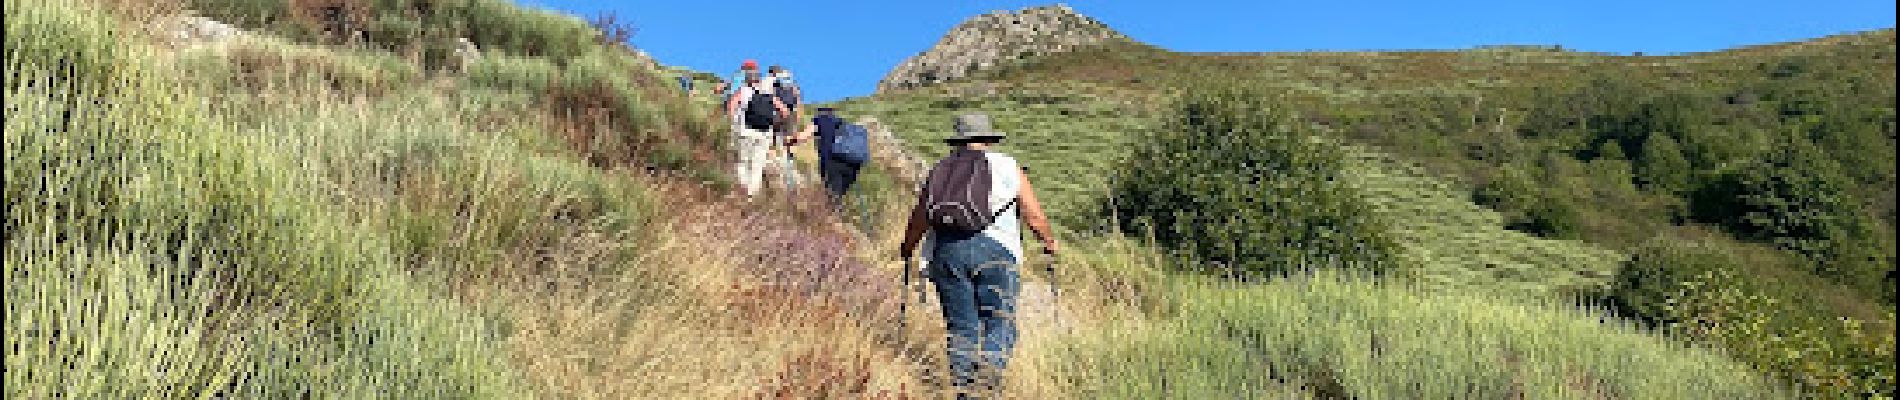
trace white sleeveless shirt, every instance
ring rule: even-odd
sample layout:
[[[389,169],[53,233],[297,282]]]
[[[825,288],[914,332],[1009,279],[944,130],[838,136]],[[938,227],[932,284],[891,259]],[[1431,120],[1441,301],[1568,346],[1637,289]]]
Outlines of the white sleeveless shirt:
[[[981,234],[998,241],[1013,255],[1018,263],[1026,261],[1025,253],[1023,248],[1020,221],[1021,200],[1017,198],[1023,185],[1021,172],[1017,160],[1005,154],[985,151],[989,166],[991,188],[988,201],[991,207],[1000,208],[1008,203],[1009,209],[997,215],[992,224]]]
[[[985,151],[990,177],[990,188],[988,201],[997,218],[980,234],[998,242],[1008,250],[1018,264],[1026,260],[1022,242],[1019,212],[1021,205],[1017,195],[1023,185],[1019,164],[1013,157],[997,152]],[[922,245],[924,249],[935,248],[935,232],[930,232]],[[1006,205],[1010,208],[1000,213],[996,212]],[[920,182],[919,193],[923,190]]]

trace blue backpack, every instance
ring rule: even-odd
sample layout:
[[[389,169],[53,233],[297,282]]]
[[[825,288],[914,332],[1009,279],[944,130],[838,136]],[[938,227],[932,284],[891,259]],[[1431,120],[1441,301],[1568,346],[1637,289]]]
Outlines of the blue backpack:
[[[868,160],[870,156],[868,140],[868,132],[862,125],[846,123],[832,136],[831,142],[827,148],[827,156],[835,160],[853,164],[862,164]]]

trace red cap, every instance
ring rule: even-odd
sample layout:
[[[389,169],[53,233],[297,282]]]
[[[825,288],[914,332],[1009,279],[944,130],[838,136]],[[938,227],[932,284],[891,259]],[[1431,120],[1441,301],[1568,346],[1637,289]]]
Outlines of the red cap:
[[[751,59],[747,59],[742,62],[742,69],[752,69],[756,70],[758,68],[758,64],[756,60]]]

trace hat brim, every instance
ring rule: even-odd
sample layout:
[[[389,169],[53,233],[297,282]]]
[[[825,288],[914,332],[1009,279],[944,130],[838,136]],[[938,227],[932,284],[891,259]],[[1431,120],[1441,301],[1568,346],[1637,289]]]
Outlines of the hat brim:
[[[956,144],[978,142],[985,142],[994,143],[1003,141],[1007,136],[1000,132],[984,132],[982,133],[973,133],[955,136],[944,139],[944,142],[950,144]]]

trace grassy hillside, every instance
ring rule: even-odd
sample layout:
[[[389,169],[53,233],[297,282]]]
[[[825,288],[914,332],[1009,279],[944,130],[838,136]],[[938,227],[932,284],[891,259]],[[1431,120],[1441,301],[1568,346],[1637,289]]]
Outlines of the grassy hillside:
[[[1025,160],[1064,226],[1081,231],[1101,230],[1113,216],[1100,211],[1115,177],[1169,163],[1155,158],[1131,159],[1129,150],[1168,132],[1169,107],[1179,95],[1215,88],[1248,88],[1341,151],[1348,163],[1341,183],[1359,190],[1403,249],[1402,269],[1421,287],[1502,293],[1569,293],[1600,299],[1621,314],[1696,342],[1722,345],[1754,364],[1826,397],[1891,392],[1893,313],[1893,33],[1892,29],[1709,53],[1659,56],[1627,56],[1574,52],[1552,47],[1497,47],[1468,50],[1218,54],[1177,53],[1139,44],[1106,45],[982,73],[972,79],[840,101],[845,113],[875,116],[891,125],[918,153],[937,154],[951,115],[976,111],[990,113],[1013,138],[1003,149]]]
[[[8,398],[536,398],[739,397],[813,394],[830,375],[796,373],[876,361],[856,390],[894,392],[917,387],[888,341],[862,325],[881,322],[812,317],[846,312],[888,315],[887,296],[845,297],[834,285],[888,293],[895,280],[857,260],[851,235],[793,212],[721,200],[723,135],[712,135],[704,110],[669,88],[626,47],[546,31],[595,31],[583,20],[497,2],[437,2],[444,6],[474,4],[489,16],[524,23],[488,27],[486,34],[529,37],[518,42],[477,40],[485,56],[457,73],[378,45],[348,45],[273,33],[274,24],[243,24],[251,33],[220,42],[168,42],[147,32],[179,3],[6,1],[6,385]],[[788,270],[825,270],[823,282],[781,275]],[[535,52],[550,45],[578,49],[564,58]],[[736,244],[722,240],[737,233],[758,234]]]
[[[846,221],[821,209],[816,193],[777,193],[756,202],[727,198],[729,147],[705,100],[681,95],[659,65],[613,39],[623,28],[493,0],[336,2],[343,20],[323,20],[325,1],[5,1],[6,393],[9,398],[920,398],[939,397],[942,336],[933,302],[915,302],[900,316],[896,247],[910,183],[874,164],[862,184],[866,220]],[[1119,151],[1170,113],[1162,92],[1124,83],[1059,80],[1036,91],[1004,89],[972,106],[996,109],[1018,152],[1050,191],[1074,250],[1061,263],[1060,294],[1024,296],[1024,339],[1008,390],[1021,398],[1293,397],[1780,398],[1790,394],[1745,352],[1674,342],[1665,335],[1544,294],[1610,285],[1638,294],[1675,294],[1677,280],[1607,277],[1605,264],[1676,265],[1678,259],[1713,260],[1690,248],[1620,248],[1527,235],[1495,224],[1508,216],[1459,199],[1460,183],[1406,157],[1328,137],[1313,142],[1341,150],[1346,193],[1361,193],[1426,279],[1373,281],[1326,273],[1248,284],[1181,272],[1184,262],[1152,243],[1106,232],[1116,225],[1093,212],[1122,164]],[[882,115],[920,151],[942,151],[926,141],[969,96],[919,92],[847,103],[847,112]],[[153,30],[183,8],[235,23],[247,33],[222,41],[174,41]],[[467,38],[482,50],[479,58],[452,58],[455,38]],[[1733,261],[1787,260],[1772,246]],[[1713,261],[1694,273],[1726,273]],[[1478,252],[1456,248],[1497,241]]]

